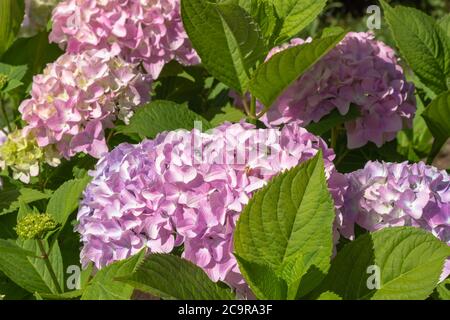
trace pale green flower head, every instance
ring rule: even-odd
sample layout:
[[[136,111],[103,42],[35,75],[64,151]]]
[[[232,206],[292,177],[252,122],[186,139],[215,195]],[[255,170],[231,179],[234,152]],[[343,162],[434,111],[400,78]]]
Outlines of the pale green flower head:
[[[43,239],[46,235],[49,232],[56,229],[58,225],[54,220],[50,214],[31,213],[27,215],[23,218],[19,220],[15,229],[16,232],[19,238],[26,240],[31,239]]]
[[[13,172],[13,177],[25,183],[29,183],[30,177],[37,176],[39,172],[39,164],[44,155],[42,148],[38,146],[35,138],[30,134],[25,133],[24,130],[17,130],[8,135],[7,140],[0,147],[0,167],[4,168],[7,167],[11,168]]]

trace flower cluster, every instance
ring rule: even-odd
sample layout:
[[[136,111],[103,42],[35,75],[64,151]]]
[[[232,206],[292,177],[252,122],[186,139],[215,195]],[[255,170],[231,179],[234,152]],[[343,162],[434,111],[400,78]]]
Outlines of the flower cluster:
[[[7,75],[0,73],[0,90],[4,88],[8,82],[9,81],[9,77]]]
[[[7,167],[11,169],[13,173],[13,178],[21,181],[25,183],[29,183],[31,178],[37,176],[39,173],[40,163],[44,161],[53,166],[57,166],[59,163],[59,159],[55,152],[51,147],[41,148],[38,145],[35,138],[28,129],[14,131],[6,137],[8,138],[0,137],[0,168],[4,169]]]
[[[386,227],[401,226],[413,226],[422,228],[431,232],[450,246],[450,175],[445,171],[441,171],[432,166],[428,166],[421,162],[413,164],[403,163],[391,163],[369,162],[364,168],[347,175],[349,187],[345,197],[345,205],[343,211],[343,219],[342,234],[351,239],[354,235],[354,225],[356,224],[369,231],[375,231]],[[444,279],[450,272],[450,259],[446,264],[446,269],[443,275]]]
[[[407,82],[393,50],[380,41],[375,41],[372,33],[356,33],[350,32],[338,45],[288,88],[269,110],[262,119],[267,125],[272,126],[280,125],[295,120],[302,120],[304,125],[318,121],[332,111],[336,109],[343,115],[347,114],[351,105],[357,107],[361,115],[357,118],[346,122],[348,148],[358,148],[369,142],[373,142],[378,146],[395,138],[398,131],[405,127],[410,127],[416,110],[413,84]],[[268,58],[281,51],[290,47],[304,44],[310,40],[293,39],[290,43],[278,48],[273,49],[269,54]]]
[[[25,0],[25,14],[24,19],[22,23],[19,35],[26,37],[30,37],[45,29],[51,15],[52,10],[57,4],[60,0]]]
[[[165,63],[175,59],[184,65],[198,64],[199,59],[192,47],[183,26],[180,13],[180,0],[174,0],[87,0],[83,1],[75,0],[67,0],[60,3],[55,9],[52,16],[53,28],[49,40],[66,47],[67,52],[77,53],[90,49],[110,48],[114,44],[119,44],[121,57],[126,61],[132,63],[142,63],[153,79],[157,78]]]
[[[57,228],[57,224],[51,215],[49,214],[31,213],[19,220],[15,229],[16,232],[19,237],[25,240],[32,239],[41,239],[49,232]]]
[[[176,247],[184,244],[184,257],[203,268],[213,281],[221,280],[240,290],[245,290],[245,285],[232,252],[232,238],[238,216],[254,192],[265,185],[269,179],[281,172],[313,157],[320,149],[323,153],[329,188],[335,201],[337,217],[336,224],[340,224],[340,210],[347,185],[345,176],[338,173],[333,166],[334,152],[328,148],[322,139],[311,134],[294,122],[281,129],[258,129],[247,123],[223,124],[208,134],[195,129],[190,132],[184,130],[162,133],[154,140],[145,140],[138,145],[122,144],[101,159],[95,170],[90,173],[93,179],[86,189],[78,214],[79,225],[77,229],[84,244],[81,254],[81,261],[85,265],[92,260],[98,268],[134,254],[144,247],[148,247],[150,252],[170,252]]]
[[[19,108],[23,118],[28,124],[28,129],[32,129],[37,138],[38,146],[43,147],[53,144],[63,157],[69,158],[80,152],[85,152],[97,158],[108,151],[104,135],[105,128],[112,127],[112,122],[118,118],[126,122],[131,116],[135,107],[149,100],[149,93],[151,84],[147,76],[141,74],[135,65],[125,62],[117,56],[118,48],[114,46],[109,50],[91,50],[78,54],[65,54],[58,58],[56,62],[48,65],[43,73],[34,77],[30,99],[23,101]]]

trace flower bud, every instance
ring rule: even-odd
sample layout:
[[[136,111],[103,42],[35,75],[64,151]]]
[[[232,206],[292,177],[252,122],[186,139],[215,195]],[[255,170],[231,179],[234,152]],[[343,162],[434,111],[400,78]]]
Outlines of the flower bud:
[[[43,239],[47,233],[57,228],[57,224],[54,220],[50,214],[45,214],[33,213],[27,215],[23,218],[19,220],[15,229],[16,232],[19,238],[26,240],[31,239]]]
[[[8,80],[9,80],[7,75],[0,73],[0,90],[1,90],[5,87],[8,82]]]

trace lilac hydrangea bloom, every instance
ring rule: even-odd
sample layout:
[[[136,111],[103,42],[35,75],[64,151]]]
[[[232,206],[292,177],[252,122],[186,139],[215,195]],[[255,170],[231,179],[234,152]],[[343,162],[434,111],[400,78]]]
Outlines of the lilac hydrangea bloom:
[[[148,101],[151,83],[147,76],[142,74],[135,65],[126,62],[117,56],[118,50],[114,45],[112,50],[91,50],[78,54],[65,54],[58,58],[56,62],[48,65],[42,74],[34,77],[30,99],[23,101],[19,108],[23,119],[28,123],[28,129],[33,130],[39,146],[55,145],[62,156],[69,158],[80,152],[87,153],[97,158],[108,151],[104,136],[104,129],[112,126],[112,122],[118,118],[126,122],[132,115],[135,108],[139,105]]]
[[[199,63],[199,58],[193,49],[183,26],[180,13],[180,0],[174,0],[87,0],[83,1],[75,0],[67,0],[60,3],[55,9],[52,16],[53,28],[49,40],[64,46],[69,53],[78,53],[88,49],[110,48],[112,44],[119,44],[121,57],[126,61],[133,63],[142,63],[153,79],[157,78],[165,63],[175,59],[183,64],[189,65]]]
[[[422,228],[431,232],[438,238],[450,246],[450,177],[447,172],[425,164],[421,162],[413,164],[403,163],[392,163],[368,162],[364,169],[347,174],[349,185],[345,198],[343,213],[343,224],[341,232],[346,238],[353,238],[355,223],[368,231],[375,231],[386,227],[399,226],[413,226]],[[442,278],[447,277],[450,273],[450,260],[448,260]]]
[[[351,149],[360,147],[369,142],[373,142],[378,146],[395,138],[398,131],[405,127],[411,127],[413,118],[416,110],[413,84],[407,82],[393,50],[382,42],[374,40],[373,33],[358,33],[350,32],[338,45],[288,88],[269,110],[261,120],[268,126],[277,126],[295,120],[302,120],[304,125],[318,121],[336,109],[343,115],[347,114],[351,104],[357,106],[361,114],[357,119],[346,122],[348,145]],[[290,43],[273,49],[268,56],[268,60],[277,53],[291,47],[301,45],[312,40],[293,39]],[[237,105],[241,104],[238,98]]]
[[[336,226],[341,222],[340,210],[347,185],[345,176],[336,171],[332,162],[335,156],[322,139],[311,134],[294,122],[281,129],[255,129],[253,125],[243,123],[233,124],[227,123],[215,129],[210,133],[202,133],[198,130],[161,133],[155,140],[146,140],[136,145],[122,144],[101,159],[92,174],[93,180],[87,188],[78,215],[79,224],[77,228],[84,244],[81,254],[83,266],[92,260],[98,268],[132,255],[146,246],[150,252],[170,252],[177,246],[184,244],[184,257],[203,268],[213,281],[221,280],[240,290],[245,290],[245,285],[232,252],[233,233],[240,213],[254,192],[265,185],[273,176],[314,156],[319,150],[323,151],[329,188],[334,198],[337,213]]]

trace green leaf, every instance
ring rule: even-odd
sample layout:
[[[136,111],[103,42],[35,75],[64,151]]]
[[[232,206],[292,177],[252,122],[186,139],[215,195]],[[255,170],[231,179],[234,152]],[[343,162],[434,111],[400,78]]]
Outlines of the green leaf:
[[[27,66],[26,65],[16,66],[0,63],[0,74],[6,75],[8,79],[6,85],[1,91],[5,93],[11,91],[16,88],[22,85],[23,84],[20,80],[25,76],[27,70]]]
[[[412,299],[417,300],[426,299],[436,287],[446,259],[450,254],[450,248],[431,234],[421,229],[412,227],[397,227],[384,229],[371,234],[365,234],[345,246],[337,255],[333,261],[329,272],[323,283],[322,289],[334,292],[344,299],[408,300]],[[368,270],[369,266],[377,266],[379,270],[379,289],[369,289],[368,284],[375,285],[376,273],[372,270]]]
[[[24,17],[24,0],[1,0],[0,3],[0,56],[7,50],[14,41],[19,30]]]
[[[441,300],[450,300],[450,278],[448,278],[441,283],[436,287],[438,295]]]
[[[166,254],[151,254],[139,265],[135,272],[130,275],[120,277],[119,280],[131,285],[140,290],[165,299],[194,300],[230,300],[234,298],[231,289],[222,287],[210,280],[205,272],[200,268],[192,263],[177,256]]]
[[[38,248],[36,241],[32,240],[23,241],[19,240],[17,242],[4,240],[0,240],[0,247],[5,249],[0,255],[0,270],[9,278],[22,288],[32,293],[36,292],[49,293],[57,293],[57,292],[43,259],[37,257],[42,255]],[[50,252],[49,259],[55,271],[59,282],[62,283],[63,279],[63,268],[60,250],[57,243]],[[34,256],[29,256],[28,253],[34,253]],[[48,246],[45,247],[48,251]]]
[[[146,105],[139,108],[135,113],[128,126],[124,126],[119,129],[119,132],[126,134],[137,134],[142,137],[153,138],[159,133],[165,131],[170,131],[178,129],[184,129],[189,130],[193,129],[196,121],[201,122],[203,130],[211,129],[211,125],[204,118],[190,110],[186,105],[182,105],[167,101],[154,101]]]
[[[273,4],[279,17],[282,22],[278,38],[275,44],[280,44],[285,42],[296,35],[316,19],[316,18],[323,10],[326,4],[327,0],[270,0]]]
[[[229,122],[236,123],[245,118],[246,116],[243,112],[243,111],[230,105],[227,105],[221,109],[222,113],[217,114],[210,120],[211,126],[215,127],[225,122]]]
[[[450,84],[450,39],[445,33],[443,29],[439,27],[433,18],[418,10],[411,8],[400,6],[393,8],[384,1],[379,0],[383,7],[387,22],[392,32],[395,41],[400,50],[401,55],[403,56],[408,64],[424,85],[428,86],[436,95],[448,90]]]
[[[425,110],[422,115],[426,122],[429,129],[433,135],[435,139],[429,158],[431,161],[437,155],[442,147],[450,136],[450,90],[441,94],[433,100],[430,104]]]
[[[342,32],[341,34],[314,40],[313,42],[293,47],[276,54],[269,60],[257,68],[250,83],[250,92],[259,99],[266,107],[270,107],[283,92],[288,87],[330,50],[345,36]]]
[[[417,109],[413,121],[413,127],[410,129],[405,129],[399,132],[397,136],[398,148],[399,152],[403,155],[410,161],[417,162],[427,156],[431,150],[431,146],[433,142],[433,137],[427,126],[422,114],[424,112],[425,108],[420,97],[416,95],[417,105]]]
[[[281,22],[277,15],[276,10],[271,0],[232,0],[228,2],[233,1],[239,5],[247,11],[253,18],[258,25],[264,38],[269,45],[269,47],[273,47],[275,39],[278,37]]]
[[[90,180],[90,176],[84,177],[86,178],[70,180],[61,185],[54,193],[50,199],[47,206],[47,213],[52,215],[56,221],[60,224],[62,229],[66,223],[69,216],[74,210],[78,208],[79,203],[82,193]]]
[[[7,179],[4,179],[4,188],[1,192],[0,203],[0,216],[6,214],[14,212],[18,210],[20,206],[20,202],[27,204],[33,203],[33,202],[49,198],[51,194],[44,193],[34,189],[27,188],[23,188],[19,189],[14,185],[10,183]]]
[[[13,65],[27,65],[28,69],[25,76],[22,81],[25,83],[25,89],[31,82],[34,75],[41,73],[46,65],[47,64],[56,60],[64,52],[55,44],[50,44],[48,40],[48,32],[42,32],[30,38],[21,38],[17,39],[2,57],[3,62]]]
[[[319,296],[317,300],[342,300],[342,298],[338,295],[333,292],[327,291],[326,291]]]
[[[267,264],[251,262],[234,254],[240,266],[240,270],[246,281],[252,289],[252,291],[259,300],[283,300],[287,299],[288,286],[285,280],[280,276],[269,266]]]
[[[257,25],[246,11],[237,5],[226,3],[213,3],[202,0],[182,0],[181,5],[181,11],[184,26],[194,47],[201,58],[202,63],[211,74],[222,82],[241,93],[245,92],[248,85],[251,70],[257,62],[263,59],[267,53],[261,33]]]
[[[4,299],[5,300],[23,300],[29,297],[30,293],[20,287],[16,284],[14,282],[1,272],[0,273],[0,300]],[[1,297],[4,296],[3,298]]]
[[[37,257],[37,255],[32,251],[23,249],[23,248],[15,246],[13,241],[12,240],[8,240],[0,239],[0,253],[4,254],[7,253],[13,254],[26,257]]]
[[[83,290],[73,290],[75,291],[71,291],[60,294],[56,294],[40,293],[39,294],[43,299],[48,300],[67,300],[76,299],[81,297],[83,293]]]
[[[337,126],[345,123],[345,122],[353,120],[359,117],[361,114],[358,107],[354,105],[351,105],[347,114],[341,115],[337,109],[332,111],[331,113],[324,117],[317,123],[312,122],[305,128],[310,132],[319,136],[329,131]]]
[[[325,176],[322,156],[320,152],[315,157],[295,168],[274,178],[267,186],[257,192],[244,209],[238,221],[234,237],[234,246],[236,254],[242,259],[256,265],[269,267],[276,275],[287,283],[288,291],[282,295],[272,296],[270,291],[265,292],[257,298],[283,299],[286,295],[289,299],[295,299],[307,293],[317,285],[324,276],[328,269],[333,246],[332,235],[332,227],[335,216],[333,201],[329,193]],[[248,268],[247,264],[240,264],[240,268],[247,279],[257,279],[263,276],[254,273],[260,272],[261,268]],[[262,287],[254,291],[262,291]],[[278,294],[278,289],[272,293]]]
[[[450,36],[450,14],[445,15],[445,16],[438,20],[438,24],[444,31],[447,35],[449,38]]]
[[[138,265],[143,261],[145,254],[145,250],[142,250],[141,252],[125,260],[120,261],[103,268],[97,272],[95,276],[86,287],[81,297],[81,300],[127,300],[131,298],[134,288],[131,286],[123,283],[116,280],[115,278],[127,276],[135,271]]]

